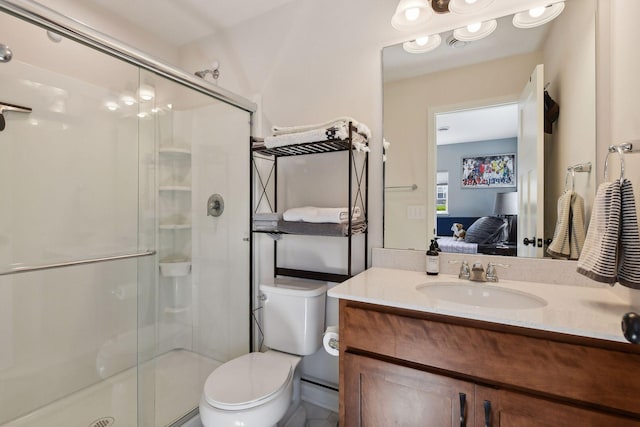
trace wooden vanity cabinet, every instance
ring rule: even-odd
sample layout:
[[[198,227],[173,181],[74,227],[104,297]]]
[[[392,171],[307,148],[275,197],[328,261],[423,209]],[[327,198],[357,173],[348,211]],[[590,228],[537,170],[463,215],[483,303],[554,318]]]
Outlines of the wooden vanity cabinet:
[[[571,426],[592,427],[640,427],[640,346],[636,346],[491,323],[342,300],[340,304],[340,426],[429,427],[456,426],[547,427]]]

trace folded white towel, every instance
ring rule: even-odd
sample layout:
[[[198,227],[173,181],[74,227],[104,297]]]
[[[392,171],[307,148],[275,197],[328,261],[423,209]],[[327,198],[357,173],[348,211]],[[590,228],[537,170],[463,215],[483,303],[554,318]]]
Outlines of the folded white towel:
[[[286,221],[298,221],[314,223],[343,223],[348,222],[348,215],[349,209],[345,207],[343,208],[330,208],[308,207],[287,209],[283,214],[283,219]],[[352,211],[352,221],[360,217],[361,213],[360,207],[355,207]]]
[[[320,143],[332,140],[344,140],[349,137],[348,124],[335,125],[331,127],[308,130],[295,133],[289,133],[273,136],[264,137],[264,146],[268,148],[273,148],[308,143]],[[370,151],[367,145],[367,141],[366,137],[359,133],[352,133],[352,145],[358,151]]]
[[[344,116],[346,117],[338,117],[323,123],[304,125],[286,127],[284,126],[272,126],[273,135],[282,135],[294,133],[298,133],[318,129],[324,129],[332,127],[347,126],[350,121],[357,130],[357,132],[363,135],[367,139],[371,139],[371,130],[365,125],[350,117]]]

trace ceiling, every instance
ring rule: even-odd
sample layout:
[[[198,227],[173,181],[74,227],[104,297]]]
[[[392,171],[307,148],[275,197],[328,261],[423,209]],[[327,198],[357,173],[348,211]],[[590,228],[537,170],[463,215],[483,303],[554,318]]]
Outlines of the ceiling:
[[[134,0],[85,0],[129,21],[133,24],[147,31],[164,42],[172,46],[178,47],[234,26],[271,11],[295,0]]]
[[[481,108],[436,114],[437,145],[485,141],[517,137],[518,127],[518,108],[517,103],[512,103]]]

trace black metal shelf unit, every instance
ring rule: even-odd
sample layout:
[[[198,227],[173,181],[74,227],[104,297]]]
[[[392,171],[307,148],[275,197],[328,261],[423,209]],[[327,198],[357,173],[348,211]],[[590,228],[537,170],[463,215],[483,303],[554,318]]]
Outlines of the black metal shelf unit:
[[[253,229],[253,217],[260,207],[262,203],[266,203],[270,212],[278,212],[277,190],[278,186],[278,158],[285,157],[307,155],[315,155],[334,152],[344,152],[348,154],[348,182],[346,183],[348,196],[347,205],[351,209],[361,206],[361,215],[366,224],[368,217],[368,154],[365,152],[357,153],[353,143],[353,136],[355,129],[350,122],[348,138],[343,140],[336,139],[270,148],[252,145],[251,152],[251,182],[258,185],[257,189],[260,194],[257,198],[252,189],[252,204],[251,220]],[[353,219],[349,214],[345,236],[336,238],[347,238],[347,265],[345,274],[285,268],[279,266],[277,254],[278,240],[274,238],[274,275],[279,276],[285,276],[334,282],[341,282],[353,276]],[[368,231],[366,227],[363,231],[363,269],[366,269],[368,258]],[[316,233],[294,233],[278,231],[253,230],[254,233],[263,233],[283,235],[291,234],[315,236],[321,235]],[[272,162],[268,172],[261,175],[260,170],[256,162],[257,159]],[[273,185],[272,194],[268,194],[269,183]]]

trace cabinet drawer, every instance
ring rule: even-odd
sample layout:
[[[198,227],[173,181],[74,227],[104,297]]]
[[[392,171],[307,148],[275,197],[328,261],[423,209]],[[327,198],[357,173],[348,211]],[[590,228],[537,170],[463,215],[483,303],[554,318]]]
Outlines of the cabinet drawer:
[[[406,310],[342,300],[340,310],[341,351],[374,353],[445,371],[486,384],[509,387],[577,402],[583,402],[599,407],[616,409],[631,414],[640,414],[640,349],[630,345],[611,343],[611,348],[591,344],[594,340],[573,338],[569,340],[561,334],[537,331],[530,336],[525,329]]]

